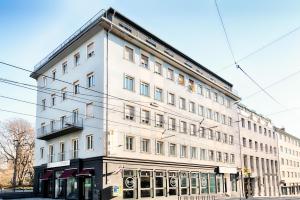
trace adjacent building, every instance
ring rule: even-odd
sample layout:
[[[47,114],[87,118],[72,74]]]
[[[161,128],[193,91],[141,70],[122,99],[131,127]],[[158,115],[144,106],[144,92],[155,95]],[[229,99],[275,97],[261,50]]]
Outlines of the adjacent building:
[[[38,89],[37,102],[35,172],[35,193],[45,197],[75,199],[142,199],[177,199],[194,198],[202,196],[226,196],[239,197],[241,193],[241,184],[239,172],[241,170],[238,117],[235,104],[240,98],[232,92],[232,84],[220,77],[115,10],[111,8],[106,11],[101,12],[91,20],[37,65],[31,77],[37,80]],[[275,166],[275,159],[271,158],[267,161]]]
[[[255,197],[262,196],[266,197],[279,196],[279,192],[278,188],[279,182],[278,172],[279,172],[277,137],[277,133],[273,129],[273,125],[271,120],[262,116],[242,105],[238,105],[239,123],[240,132],[241,154],[243,173],[243,190],[245,196],[253,196]]]
[[[285,131],[285,128],[279,128],[275,127],[275,131],[277,132],[278,138],[279,157],[280,167],[280,190],[282,195],[285,196],[289,195],[287,196],[299,195],[300,193],[300,168],[299,164],[300,160],[300,139],[290,134]]]

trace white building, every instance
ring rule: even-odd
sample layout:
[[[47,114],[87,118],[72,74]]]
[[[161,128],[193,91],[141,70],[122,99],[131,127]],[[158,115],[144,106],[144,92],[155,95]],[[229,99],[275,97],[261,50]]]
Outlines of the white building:
[[[300,191],[300,168],[299,164],[300,160],[300,139],[286,132],[284,128],[275,128],[276,131],[278,135],[279,158],[280,166],[280,182],[281,194],[284,196],[288,195],[290,196],[294,195],[299,195]]]
[[[241,153],[243,172],[243,190],[245,195],[258,197],[259,196],[279,196],[279,192],[278,187],[279,183],[278,172],[279,168],[278,157],[277,136],[275,131],[273,131],[273,126],[271,120],[264,117],[249,109],[242,105],[238,105],[238,109],[240,125],[240,131]]]
[[[240,196],[241,186],[238,174],[240,167],[240,151],[238,121],[235,102],[240,98],[233,93],[231,84],[168,44],[113,9],[109,9],[88,23],[37,65],[31,76],[36,79],[39,89],[37,96],[37,127],[35,170],[35,192],[40,195],[56,198],[81,199],[109,199],[114,196],[118,199],[154,199],[181,199],[191,196]],[[276,159],[267,153],[266,161],[275,165]]]

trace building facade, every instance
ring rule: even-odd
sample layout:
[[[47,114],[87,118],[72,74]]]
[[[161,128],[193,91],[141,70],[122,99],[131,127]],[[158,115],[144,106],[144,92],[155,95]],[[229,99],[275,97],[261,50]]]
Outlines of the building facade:
[[[241,196],[242,182],[239,175],[241,169],[239,133],[239,119],[235,102],[241,99],[232,90],[231,84],[110,7],[107,11],[101,13],[89,22],[36,66],[31,76],[37,80],[38,89],[37,98],[36,142],[35,157],[35,193],[44,197],[75,199],[179,199],[192,199],[203,196],[237,197]],[[266,163],[271,165],[271,172],[274,172],[277,161],[271,154],[266,154]],[[270,184],[273,176],[266,177]]]
[[[300,160],[300,139],[286,132],[284,128],[279,128],[275,127],[275,131],[277,132],[278,138],[279,155],[280,169],[280,189],[282,196],[292,196],[299,195],[300,191],[300,168],[299,164]]]
[[[279,196],[279,189],[278,191],[279,179],[278,175],[279,169],[278,156],[277,135],[273,128],[272,121],[258,114],[242,105],[238,105],[240,131],[241,154],[243,173],[243,190],[245,196],[252,196],[256,197],[261,196],[270,197],[275,196]]]

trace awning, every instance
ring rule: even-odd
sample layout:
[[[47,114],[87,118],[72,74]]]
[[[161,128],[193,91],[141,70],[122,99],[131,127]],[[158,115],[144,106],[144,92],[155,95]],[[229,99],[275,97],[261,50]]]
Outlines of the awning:
[[[78,176],[93,176],[94,174],[94,168],[84,168],[80,171],[80,173],[76,175]]]
[[[66,179],[70,177],[74,177],[76,175],[77,171],[77,169],[75,168],[71,168],[73,169],[65,169],[61,175],[60,174],[59,179]]]
[[[47,180],[52,176],[53,172],[52,170],[47,170],[44,174],[40,180]]]

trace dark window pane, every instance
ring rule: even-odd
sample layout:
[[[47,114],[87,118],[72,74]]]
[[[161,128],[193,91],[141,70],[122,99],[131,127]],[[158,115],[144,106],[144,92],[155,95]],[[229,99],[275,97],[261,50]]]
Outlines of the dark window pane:
[[[127,190],[129,191],[123,191],[123,199],[132,198],[134,197],[134,194],[132,190]]]
[[[156,196],[164,196],[164,194],[163,189],[156,189]]]
[[[169,189],[169,194],[170,196],[175,195],[177,194],[176,189]]]
[[[158,188],[162,188],[163,186],[163,177],[156,177],[156,182],[155,186]]]
[[[150,188],[150,177],[141,177],[141,188]]]
[[[141,197],[151,197],[151,193],[150,190],[141,190]]]

